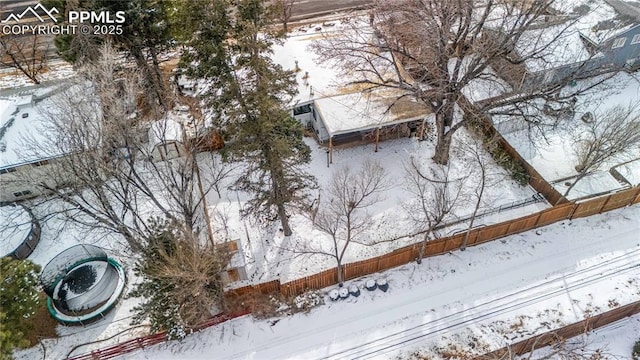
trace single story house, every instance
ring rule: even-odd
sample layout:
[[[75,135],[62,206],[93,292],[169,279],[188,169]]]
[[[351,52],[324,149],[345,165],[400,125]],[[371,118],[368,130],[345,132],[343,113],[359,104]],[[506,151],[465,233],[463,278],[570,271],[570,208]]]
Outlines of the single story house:
[[[307,35],[289,37],[283,44],[274,46],[273,61],[284,68],[295,71],[298,88],[298,93],[291,103],[292,115],[313,133],[319,143],[328,147],[331,153],[334,146],[350,143],[375,143],[377,148],[378,142],[386,139],[412,136],[430,115],[426,106],[407,98],[396,101],[402,95],[389,89],[364,90],[350,84],[351,80],[330,64],[320,62],[309,46],[320,37],[316,34]]]

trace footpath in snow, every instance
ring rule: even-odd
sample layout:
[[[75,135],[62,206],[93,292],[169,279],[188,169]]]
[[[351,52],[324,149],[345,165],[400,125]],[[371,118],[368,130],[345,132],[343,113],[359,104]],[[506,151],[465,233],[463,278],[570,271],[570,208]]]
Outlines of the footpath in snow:
[[[450,349],[457,341],[462,345],[455,351],[465,351],[471,341],[478,352],[506,345],[522,338],[579,320],[588,314],[593,314],[640,298],[640,207],[635,206],[588,218],[562,222],[538,230],[516,235],[473,248],[427,259],[420,265],[412,263],[372,278],[386,277],[391,287],[388,292],[362,290],[361,297],[334,302],[325,297],[326,303],[306,314],[299,314],[274,320],[255,320],[250,317],[239,318],[188,337],[181,342],[176,341],[152,347],[126,356],[130,359],[168,359],[178,357],[186,359],[208,359],[214,354],[216,359],[250,359],[321,358],[326,359],[353,358],[403,358],[413,353],[437,357],[436,349]],[[367,278],[347,282],[362,287]]]

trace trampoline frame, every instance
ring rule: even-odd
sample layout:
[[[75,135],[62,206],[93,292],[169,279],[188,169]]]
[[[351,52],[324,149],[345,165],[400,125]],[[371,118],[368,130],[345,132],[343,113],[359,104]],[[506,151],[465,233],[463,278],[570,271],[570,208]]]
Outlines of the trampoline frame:
[[[48,296],[46,303],[49,312],[55,320],[66,325],[84,325],[98,320],[106,315],[118,302],[124,292],[127,279],[123,266],[114,259],[107,257],[108,266],[112,266],[117,271],[119,282],[114,292],[108,300],[103,304],[83,315],[68,315],[63,313],[54,306],[52,298]],[[79,261],[66,269],[66,273],[78,266],[84,263],[103,259],[94,257]],[[64,279],[66,275],[57,277],[55,282],[55,286]]]

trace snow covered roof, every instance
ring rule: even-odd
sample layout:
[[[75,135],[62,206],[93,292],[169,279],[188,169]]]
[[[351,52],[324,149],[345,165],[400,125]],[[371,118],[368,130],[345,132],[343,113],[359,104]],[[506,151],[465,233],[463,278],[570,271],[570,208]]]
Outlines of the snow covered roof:
[[[164,143],[175,141],[181,142],[183,138],[183,133],[181,125],[177,122],[171,119],[166,118],[154,122],[151,126],[149,130],[149,142],[152,147]]]
[[[425,106],[406,97],[398,101],[393,92],[379,90],[365,93],[355,93],[322,98],[314,101],[316,109],[321,115],[328,132],[331,136],[343,133],[347,133],[359,130],[369,129],[378,126],[390,125],[416,119],[423,119],[429,112]]]
[[[632,186],[636,186],[640,185],[640,159],[636,159],[636,160],[625,163],[614,168],[616,172],[622,177]]]
[[[585,1],[577,0],[564,3],[556,3],[559,12],[568,15],[564,21],[551,26],[545,26],[525,32],[516,46],[517,51],[524,57],[530,54],[538,52],[542,53],[526,61],[526,65],[529,71],[535,72],[583,61],[593,57],[584,45],[582,37],[596,44],[600,44],[622,32],[627,31],[630,27],[621,20],[619,15],[607,2],[600,0]],[[548,42],[553,42],[552,46],[548,47]]]
[[[64,85],[60,83],[46,85],[34,86],[6,91],[0,93],[0,168],[7,168],[61,155],[63,155],[52,148],[45,156],[32,151],[30,142],[45,143],[51,135],[41,129],[47,128],[46,121],[41,112],[47,105],[47,100],[53,97]]]
[[[314,41],[341,33],[341,24],[330,30],[320,33],[290,36],[284,43],[273,47],[273,60],[285,69],[295,70],[298,87],[298,94],[293,100],[293,105],[313,101],[316,109],[321,115],[329,134],[334,135],[417,119],[423,118],[428,112],[427,108],[409,99],[402,99],[390,108],[394,101],[403,94],[389,90],[368,91],[362,86],[349,84],[357,79],[344,74],[344,70],[334,66],[329,62],[321,63],[311,47]],[[374,33],[366,21],[361,21],[358,26],[363,27],[364,31]]]

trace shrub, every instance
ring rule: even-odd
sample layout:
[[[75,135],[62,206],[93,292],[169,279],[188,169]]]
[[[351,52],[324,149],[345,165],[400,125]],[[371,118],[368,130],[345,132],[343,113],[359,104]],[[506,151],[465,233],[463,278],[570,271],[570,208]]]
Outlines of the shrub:
[[[640,360],[640,339],[638,339],[635,343],[633,347],[632,355],[632,359],[635,360]]]
[[[33,328],[33,325],[30,321],[42,304],[41,300],[38,276],[41,267],[28,260],[16,260],[6,257],[0,259],[0,359],[10,359],[14,348],[24,348],[30,345],[28,335]]]

